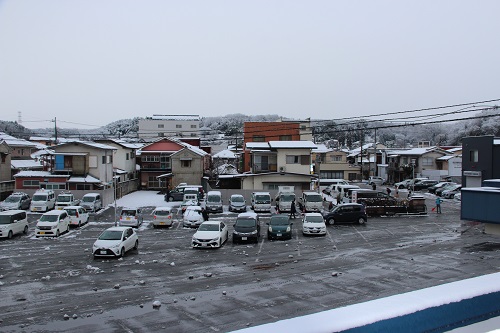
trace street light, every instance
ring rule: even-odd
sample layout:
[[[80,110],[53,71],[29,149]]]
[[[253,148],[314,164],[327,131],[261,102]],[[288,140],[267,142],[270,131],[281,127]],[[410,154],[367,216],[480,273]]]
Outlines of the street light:
[[[412,172],[412,192],[414,192],[415,178],[414,170],[415,166],[416,159],[415,161],[414,157],[412,160],[411,158]]]

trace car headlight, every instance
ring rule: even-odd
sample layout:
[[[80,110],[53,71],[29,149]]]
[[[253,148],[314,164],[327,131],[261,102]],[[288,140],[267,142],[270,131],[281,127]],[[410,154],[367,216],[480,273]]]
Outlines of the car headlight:
[[[219,237],[217,237],[211,240],[212,241],[217,241],[221,238]]]
[[[118,250],[118,249],[120,246],[120,244],[117,244],[109,247],[111,248],[109,249],[114,250]]]
[[[234,230],[233,233],[234,234],[239,235],[240,233],[238,231]]]
[[[290,232],[291,231],[291,227],[289,225],[286,230],[286,232]]]
[[[270,231],[268,232],[272,232],[273,231],[272,226],[269,226],[268,230]]]
[[[257,230],[255,230],[250,233],[252,234],[257,234]]]
[[[6,229],[8,226],[6,225],[0,225],[0,230]]]
[[[52,226],[51,225],[51,229],[57,229],[58,227],[58,225],[56,224]]]

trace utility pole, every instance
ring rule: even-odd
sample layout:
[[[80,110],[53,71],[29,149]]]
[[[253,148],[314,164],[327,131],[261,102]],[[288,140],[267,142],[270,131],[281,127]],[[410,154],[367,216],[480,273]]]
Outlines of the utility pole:
[[[55,125],[54,126],[54,132],[55,140],[55,144],[57,144],[57,125],[56,116],[53,121]]]

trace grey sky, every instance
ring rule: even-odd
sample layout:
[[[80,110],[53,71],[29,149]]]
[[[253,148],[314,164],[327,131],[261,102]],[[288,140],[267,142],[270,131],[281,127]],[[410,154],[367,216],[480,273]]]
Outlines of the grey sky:
[[[21,110],[23,123],[28,128],[51,127],[50,119],[57,117],[59,127],[94,128],[83,124],[101,126],[118,119],[149,116],[153,114],[198,114],[202,116],[221,116],[232,113],[257,114],[278,114],[286,117],[324,119],[398,111],[500,98],[498,90],[499,70],[500,1],[298,1],[288,0],[242,1],[64,0],[0,0],[0,104],[1,120],[16,121]]]

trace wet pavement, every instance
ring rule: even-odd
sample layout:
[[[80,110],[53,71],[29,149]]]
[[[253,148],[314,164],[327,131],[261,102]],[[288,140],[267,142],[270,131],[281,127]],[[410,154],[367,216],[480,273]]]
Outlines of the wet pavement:
[[[189,244],[194,230],[184,228],[177,220],[170,229],[153,229],[150,223],[153,207],[144,207],[144,223],[138,230],[140,244],[138,251],[129,251],[123,259],[92,259],[91,246],[102,230],[113,225],[113,208],[92,216],[90,223],[56,239],[36,239],[33,232],[36,214],[30,214],[30,233],[8,240],[0,239],[0,332],[184,332],[203,331],[225,332],[325,310],[499,271],[500,265],[500,237],[483,234],[483,224],[460,221],[459,203],[445,199],[442,215],[373,217],[364,225],[343,225],[327,226],[327,235],[323,237],[304,237],[300,231],[301,221],[295,218],[293,238],[287,241],[268,241],[265,234],[270,214],[261,214],[262,238],[258,244],[232,244],[231,239],[220,249],[192,249]],[[231,226],[237,214],[211,214],[211,219],[224,220]],[[432,207],[433,197],[427,197],[427,204]],[[162,302],[160,307],[153,307],[154,301]]]

